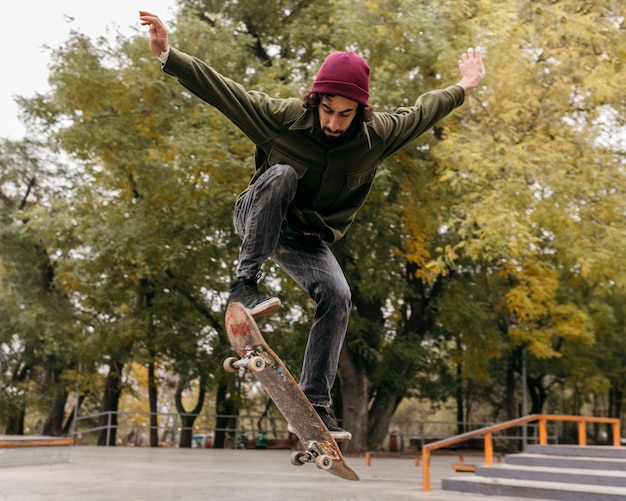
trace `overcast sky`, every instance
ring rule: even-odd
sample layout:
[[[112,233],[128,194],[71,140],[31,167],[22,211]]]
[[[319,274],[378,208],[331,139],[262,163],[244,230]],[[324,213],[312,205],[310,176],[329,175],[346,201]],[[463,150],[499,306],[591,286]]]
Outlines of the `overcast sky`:
[[[119,30],[128,35],[132,34],[132,28],[141,28],[142,32],[148,29],[139,26],[138,10],[146,10],[156,13],[166,22],[173,18],[176,0],[104,0],[100,2],[93,2],[85,0],[10,0],[2,3],[2,27],[0,31],[0,52],[2,56],[2,69],[0,81],[0,137],[18,139],[24,136],[24,129],[19,120],[17,107],[14,101],[14,96],[32,97],[36,92],[44,92],[49,88],[47,82],[49,70],[50,55],[45,46],[56,48],[68,39],[71,30],[79,31],[93,37],[114,33]]]

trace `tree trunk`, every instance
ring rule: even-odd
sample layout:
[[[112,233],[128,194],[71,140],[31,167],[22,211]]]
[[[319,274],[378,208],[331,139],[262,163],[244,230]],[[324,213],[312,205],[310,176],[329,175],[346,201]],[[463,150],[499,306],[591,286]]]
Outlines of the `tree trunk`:
[[[621,418],[621,412],[624,393],[623,389],[624,387],[623,383],[621,382],[612,381],[609,390],[609,402],[608,417]],[[614,438],[613,435],[613,427],[608,425],[608,437],[609,443],[613,443]]]
[[[148,395],[149,393],[150,428],[149,439],[150,447],[158,447],[159,443],[158,434],[158,390],[156,380],[154,359],[152,359],[148,364]]]
[[[24,435],[25,408],[9,405],[7,411],[5,431],[5,435]]]
[[[24,435],[24,423],[26,411],[26,403],[21,397],[20,399],[15,400],[7,405],[6,416],[5,434],[10,435]],[[11,380],[16,385],[23,382],[27,379],[30,372],[28,365],[23,365],[13,373]]]
[[[68,395],[68,391],[63,391],[57,395],[43,427],[43,434],[50,436],[60,436],[64,435],[63,428],[65,413],[65,406],[67,402]]]
[[[375,450],[379,448],[388,433],[391,420],[399,404],[403,398],[395,393],[391,393],[382,398],[375,398],[369,417],[369,433],[367,446],[368,450]]]
[[[72,427],[77,409],[79,410],[88,393],[83,393],[78,398],[78,405],[74,405],[65,422],[62,429],[62,436],[69,436],[72,430]]]
[[[227,434],[233,426],[232,420],[232,416],[237,416],[239,411],[236,407],[232,398],[229,394],[227,384],[224,382],[220,382],[217,390],[216,399],[216,426],[215,437],[212,448],[221,449],[225,448]]]
[[[119,406],[119,401],[121,394],[121,387],[123,363],[116,361],[112,361],[105,382],[104,393],[100,410],[101,414],[99,422],[100,431],[98,437],[97,445],[102,446],[107,445],[114,446],[116,443],[116,437],[118,422],[118,418],[117,414]]]
[[[341,377],[341,390],[343,402],[342,412],[343,420],[341,426],[352,433],[352,440],[346,443],[343,450],[347,453],[361,453],[367,451],[368,433],[368,396],[369,380],[365,367],[356,360],[349,354],[347,346],[343,347],[340,358],[339,365]]]
[[[530,414],[541,414],[543,410],[543,407],[547,398],[547,393],[546,389],[542,386],[543,376],[536,377],[534,378],[527,376],[527,380],[526,382],[529,394],[531,398],[531,407]]]
[[[194,408],[189,412],[185,411],[182,401],[183,392],[186,387],[185,383],[186,379],[180,379],[176,390],[175,399],[176,407],[181,419],[181,432],[179,442],[179,448],[191,448],[193,440],[193,426],[203,406],[206,392],[205,387],[205,378],[201,376],[198,399]]]
[[[341,354],[339,364],[339,371],[341,375],[341,392],[343,399],[343,427],[352,433],[352,440],[344,446],[344,452],[357,454],[365,452],[372,447],[372,443],[377,444],[384,411],[376,414],[374,424],[370,422],[371,413],[368,409],[370,401],[370,375],[368,371],[368,361],[361,354],[350,351],[350,342],[354,335],[349,329],[344,347]],[[368,334],[364,337],[362,332],[357,334],[360,342],[364,342],[371,348],[378,351],[384,334],[384,320],[380,298],[372,299],[363,294],[360,287],[360,277],[356,276],[356,284],[352,285],[352,299],[354,307],[353,316],[355,325],[366,321]],[[333,249],[343,269],[346,261],[343,245],[337,245]],[[376,436],[372,436],[372,424],[376,431]],[[383,439],[387,431],[386,427],[382,433]]]
[[[457,430],[457,434],[463,434],[466,430],[464,424],[465,419],[464,404],[463,378],[462,369],[462,364],[457,362],[456,369],[456,387],[455,391],[456,399],[456,410]],[[460,344],[457,339],[457,348],[459,344]]]
[[[621,413],[623,398],[623,386],[622,382],[612,381],[609,390],[609,417],[621,418]]]
[[[181,429],[179,441],[179,448],[192,448],[193,442],[193,428],[195,421],[197,417],[197,414],[187,414],[184,413],[180,414],[181,422]]]
[[[517,354],[517,350],[513,350],[507,358],[506,371],[505,403],[506,419],[511,420],[517,418],[516,397],[515,399],[516,385],[516,376]]]

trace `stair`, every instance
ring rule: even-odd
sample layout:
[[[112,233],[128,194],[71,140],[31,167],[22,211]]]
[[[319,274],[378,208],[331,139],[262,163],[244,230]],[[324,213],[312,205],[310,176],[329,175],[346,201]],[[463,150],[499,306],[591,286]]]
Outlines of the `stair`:
[[[70,447],[73,443],[73,439],[68,438],[41,436],[34,436],[0,435],[0,467],[27,465],[61,463],[69,462],[69,453]]]
[[[585,501],[626,500],[626,447],[620,447],[547,445],[549,446],[529,445],[526,452],[505,456],[504,463],[492,466],[476,466],[476,475],[450,477],[442,480],[442,489],[446,491],[457,491],[477,494],[571,501]]]

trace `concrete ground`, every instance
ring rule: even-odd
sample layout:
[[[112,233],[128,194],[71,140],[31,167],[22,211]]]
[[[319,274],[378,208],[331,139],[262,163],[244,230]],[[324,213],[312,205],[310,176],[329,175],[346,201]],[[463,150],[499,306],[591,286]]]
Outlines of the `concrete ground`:
[[[413,457],[393,458],[372,457],[370,468],[366,466],[364,457],[349,457],[348,462],[361,478],[359,482],[346,481],[319,470],[312,464],[296,467],[290,464],[288,450],[241,450],[142,448],[72,446],[69,463],[23,466],[11,466],[0,468],[0,501],[29,501],[62,500],[99,501],[119,500],[130,501],[219,500],[324,501],[411,500],[448,501],[460,499],[464,501],[512,501],[520,498],[483,496],[441,491],[441,478],[461,474],[453,472],[451,466],[458,459],[453,456],[436,456],[432,458],[432,491],[428,494],[422,492],[422,467],[414,467]]]

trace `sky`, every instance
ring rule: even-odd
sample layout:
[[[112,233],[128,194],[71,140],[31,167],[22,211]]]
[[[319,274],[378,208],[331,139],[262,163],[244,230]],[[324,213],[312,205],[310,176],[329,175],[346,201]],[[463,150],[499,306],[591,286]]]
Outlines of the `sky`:
[[[26,132],[18,117],[18,108],[14,101],[16,95],[28,98],[50,90],[47,81],[49,73],[50,51],[44,47],[57,48],[67,40],[72,30],[81,32],[93,38],[109,34],[113,37],[118,30],[127,35],[135,33],[134,28],[147,33],[147,28],[139,26],[138,10],[145,10],[155,13],[166,23],[174,17],[175,0],[105,0],[97,3],[84,0],[11,0],[3,3],[2,16],[3,26],[0,30],[0,52],[3,67],[0,80],[0,138],[21,139]]]

